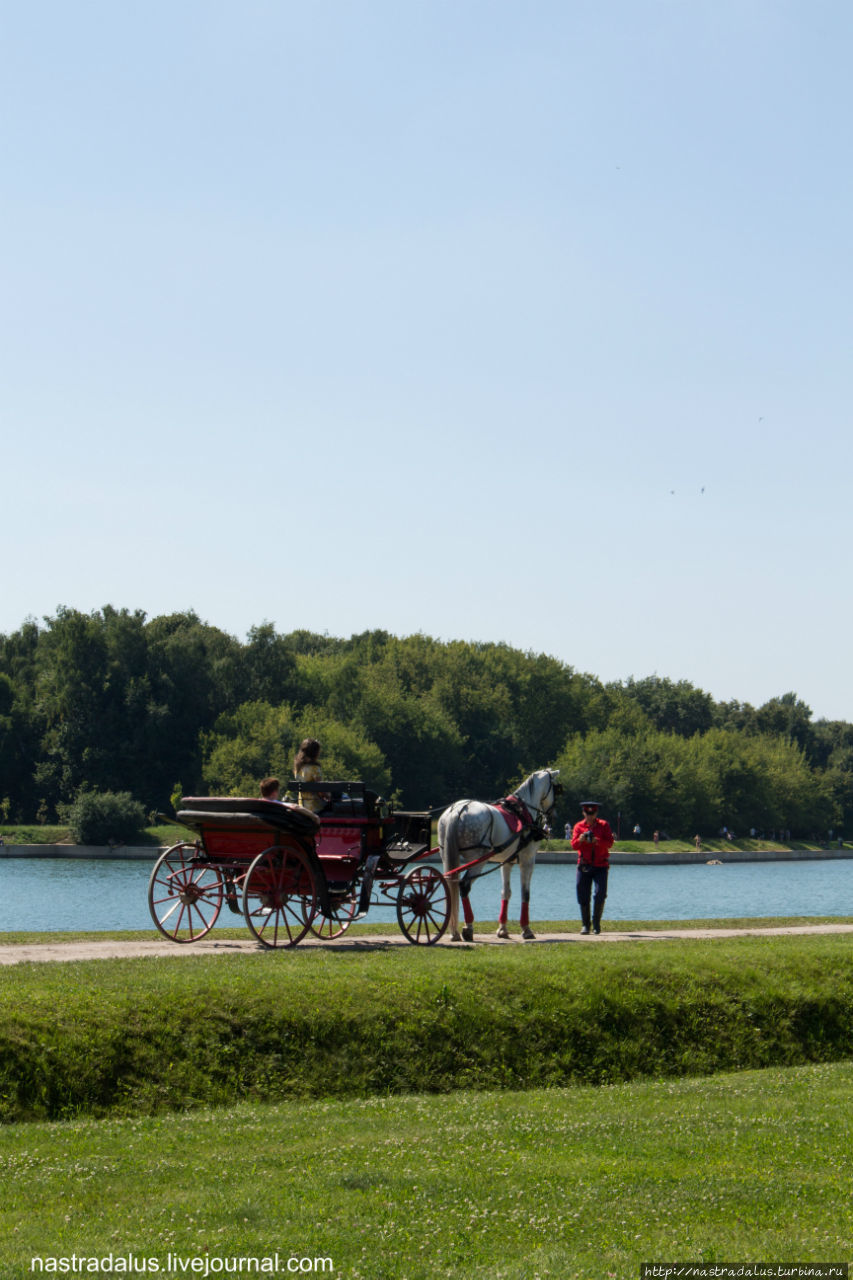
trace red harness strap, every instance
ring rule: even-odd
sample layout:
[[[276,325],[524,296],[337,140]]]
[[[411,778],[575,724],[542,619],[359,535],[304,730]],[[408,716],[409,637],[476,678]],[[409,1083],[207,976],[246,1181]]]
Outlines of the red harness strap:
[[[501,799],[494,806],[501,814],[507,824],[511,834],[515,837],[521,834],[524,828],[534,826],[533,821],[526,805],[514,795],[510,795]]]
[[[531,842],[532,834],[535,824],[524,802],[514,795],[510,795],[495,803],[492,807],[497,809],[507,824],[510,833],[508,838],[500,845],[489,848],[478,857],[446,872],[446,877],[459,876],[467,870],[479,865],[505,850],[517,840],[521,841],[520,848]],[[468,846],[468,850],[482,846]]]

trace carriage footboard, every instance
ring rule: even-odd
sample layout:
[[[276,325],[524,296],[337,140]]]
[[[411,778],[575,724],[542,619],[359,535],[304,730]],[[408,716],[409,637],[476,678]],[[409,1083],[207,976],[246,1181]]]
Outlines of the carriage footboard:
[[[432,828],[434,813],[440,811],[396,811],[391,814],[389,834],[383,846],[385,854],[395,862],[408,862],[422,857],[434,847],[432,836]]]

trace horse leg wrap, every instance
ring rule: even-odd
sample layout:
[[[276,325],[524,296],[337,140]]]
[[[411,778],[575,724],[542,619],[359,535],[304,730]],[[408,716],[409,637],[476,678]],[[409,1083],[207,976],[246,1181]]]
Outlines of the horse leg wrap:
[[[508,900],[502,899],[500,908],[499,919],[499,924],[506,925],[508,918]]]
[[[466,925],[474,922],[474,913],[469,896],[466,895],[462,897],[463,912]]]
[[[520,924],[522,928],[526,928],[529,924],[529,901],[523,901],[521,906],[520,917]]]

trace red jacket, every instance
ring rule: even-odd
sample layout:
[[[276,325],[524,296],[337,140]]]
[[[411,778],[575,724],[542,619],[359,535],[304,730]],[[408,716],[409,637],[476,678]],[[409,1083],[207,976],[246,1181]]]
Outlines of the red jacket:
[[[608,867],[610,849],[614,842],[614,837],[607,821],[596,817],[591,823],[585,817],[574,825],[571,842],[572,848],[578,852],[578,865],[591,865],[595,867]],[[592,832],[594,842],[582,841],[580,837],[588,831]]]

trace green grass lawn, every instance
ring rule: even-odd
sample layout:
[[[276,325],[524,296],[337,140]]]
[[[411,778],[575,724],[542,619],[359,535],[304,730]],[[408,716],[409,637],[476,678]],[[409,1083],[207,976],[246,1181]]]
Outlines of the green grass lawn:
[[[56,844],[70,841],[70,833],[67,827],[54,825],[16,825],[0,824],[0,832],[6,845]]]
[[[345,1280],[612,1280],[636,1280],[641,1262],[841,1262],[853,1259],[852,1066],[849,1062],[689,1079],[519,1092],[248,1104],[159,1117],[18,1124],[0,1128],[0,1159],[4,1192],[0,1206],[0,1280],[19,1280],[32,1274],[30,1259],[120,1256],[157,1261],[164,1273],[168,1255],[212,1263],[260,1257],[328,1258]]]
[[[73,843],[68,827],[53,825],[0,825],[0,832],[6,845],[68,844]],[[175,824],[170,825],[162,824],[145,828],[134,843],[141,845],[168,846],[188,838],[189,834],[186,828]]]
[[[83,1258],[161,1273],[188,1274],[193,1262],[213,1273],[260,1259],[323,1258],[346,1280],[585,1280],[636,1280],[641,1262],[841,1262],[853,1260],[853,954],[847,936],[825,936],[505,948],[318,950],[172,959],[20,965],[0,970],[0,1280],[25,1280],[36,1256],[55,1266]],[[21,1120],[27,1109],[62,1120]]]
[[[7,1121],[166,1111],[251,1100],[450,1092],[456,1089],[547,1087],[829,1061],[853,1056],[853,952],[847,935],[743,937],[719,941],[662,940],[653,944],[545,944],[533,947],[317,949],[166,958],[14,965],[3,970],[0,988],[0,1118]]]

